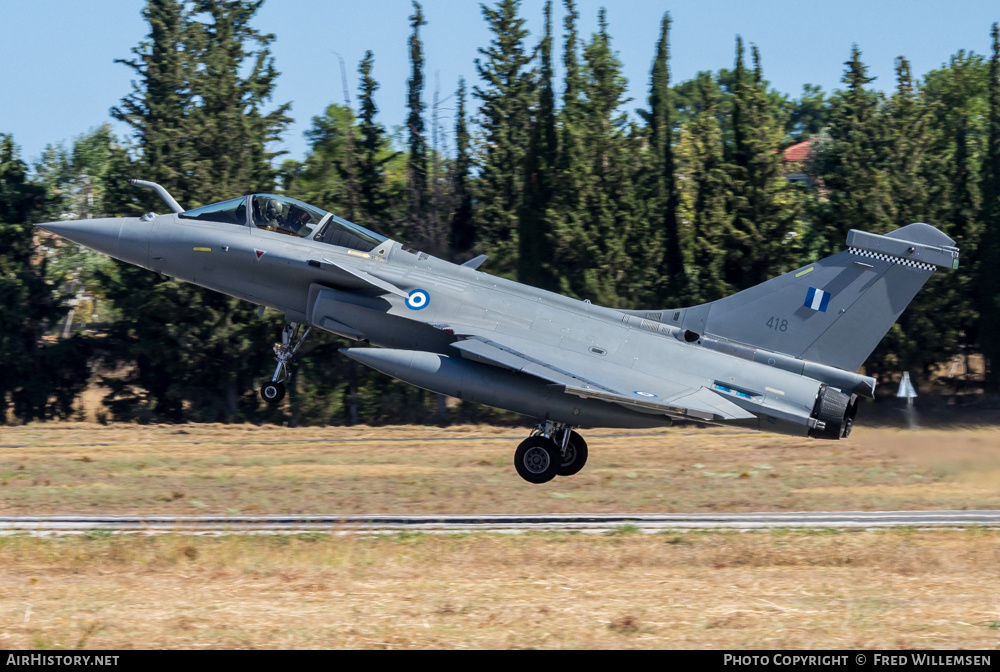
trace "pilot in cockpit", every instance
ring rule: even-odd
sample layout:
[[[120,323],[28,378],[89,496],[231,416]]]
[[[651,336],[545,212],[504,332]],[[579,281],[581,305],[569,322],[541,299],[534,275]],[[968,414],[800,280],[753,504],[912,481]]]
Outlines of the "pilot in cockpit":
[[[273,231],[278,231],[284,227],[284,206],[278,199],[267,199],[264,205],[264,220],[265,218],[264,228]]]

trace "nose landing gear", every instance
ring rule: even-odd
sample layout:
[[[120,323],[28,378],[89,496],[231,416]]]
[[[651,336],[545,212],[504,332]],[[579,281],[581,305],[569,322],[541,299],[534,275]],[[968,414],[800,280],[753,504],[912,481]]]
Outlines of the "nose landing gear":
[[[302,325],[295,323],[290,323],[282,329],[282,342],[274,346],[277,364],[271,381],[265,384],[261,389],[260,393],[263,400],[269,404],[277,404],[286,396],[285,382],[290,376],[289,366],[297,351],[311,331],[311,327],[306,328],[302,335],[298,335]]]
[[[537,426],[529,437],[520,444],[515,452],[514,462],[517,473],[526,481],[536,484],[546,483],[557,476],[572,476],[584,468],[588,457],[588,447],[583,438],[568,425],[549,421],[542,425]]]

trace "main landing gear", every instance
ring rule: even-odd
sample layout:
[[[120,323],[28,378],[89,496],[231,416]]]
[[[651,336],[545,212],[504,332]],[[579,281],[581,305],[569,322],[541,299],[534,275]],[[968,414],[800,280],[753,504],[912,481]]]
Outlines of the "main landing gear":
[[[515,452],[514,463],[518,474],[526,481],[536,484],[546,483],[556,476],[572,476],[584,468],[588,457],[588,447],[583,438],[568,425],[548,421],[534,429],[531,435],[519,445]]]
[[[272,405],[280,402],[286,396],[286,387],[284,383],[290,376],[289,366],[297,351],[311,331],[311,327],[306,328],[302,335],[298,335],[302,325],[295,323],[290,323],[282,329],[282,342],[274,346],[277,364],[271,382],[266,383],[261,389],[260,394],[264,401]]]

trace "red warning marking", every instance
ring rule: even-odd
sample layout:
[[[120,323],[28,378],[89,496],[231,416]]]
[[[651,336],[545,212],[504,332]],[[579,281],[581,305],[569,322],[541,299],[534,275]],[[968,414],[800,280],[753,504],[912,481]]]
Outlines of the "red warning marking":
[[[255,249],[255,252],[257,260],[259,261],[266,252],[267,251],[259,250]]]

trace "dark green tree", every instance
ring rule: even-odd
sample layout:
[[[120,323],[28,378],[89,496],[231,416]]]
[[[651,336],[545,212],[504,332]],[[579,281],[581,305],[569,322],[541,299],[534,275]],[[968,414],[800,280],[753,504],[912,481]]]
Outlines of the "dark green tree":
[[[896,91],[887,101],[881,113],[884,118],[888,181],[891,211],[894,218],[892,229],[916,222],[929,222],[949,234],[953,225],[948,216],[936,219],[951,209],[932,202],[931,197],[946,198],[942,188],[947,182],[948,167],[943,175],[929,156],[933,150],[932,119],[926,96],[920,95],[913,83],[909,61],[902,57],[896,59]],[[919,385],[935,364],[945,361],[957,352],[964,339],[965,320],[961,292],[964,282],[953,274],[941,272],[932,277],[925,289],[918,294],[869,359],[868,366],[873,372],[883,375],[897,369],[910,371],[914,383]]]
[[[372,75],[374,60],[373,54],[369,49],[358,67],[361,80],[359,91],[359,127],[360,139],[357,156],[357,175],[360,212],[356,215],[361,225],[381,231],[387,235],[402,236],[406,231],[397,230],[393,225],[390,209],[392,199],[387,174],[388,166],[397,156],[391,149],[391,141],[384,128],[377,120],[378,109],[374,96],[380,86]]]
[[[196,199],[197,204],[220,201],[238,194],[273,189],[276,173],[272,165],[273,159],[283,153],[269,149],[291,121],[287,114],[291,104],[285,103],[266,113],[264,109],[272,97],[278,74],[270,48],[274,35],[262,33],[250,25],[265,0],[200,0],[195,5],[195,16],[208,16],[206,21],[192,20],[188,23],[191,36],[189,58],[197,59],[190,85],[191,94],[199,101],[191,111],[189,133],[193,140],[197,177],[201,180]],[[191,207],[196,203],[184,203],[185,207]]]
[[[44,344],[42,338],[67,312],[55,285],[48,278],[45,248],[36,247],[33,224],[43,220],[45,189],[28,179],[28,171],[10,135],[0,135],[0,323],[3,334],[0,342],[0,424],[6,424],[9,413],[21,421],[71,416],[73,401],[89,382],[88,359],[91,353],[90,344],[79,336]],[[49,245],[60,244],[50,237]]]
[[[784,138],[784,121],[782,112],[767,95],[759,53],[756,47],[752,48],[754,68],[748,72],[744,64],[742,39],[737,38],[733,119],[732,164],[730,168],[732,197],[730,201],[732,220],[724,235],[725,260],[724,277],[727,283],[738,289],[745,289],[792,269],[798,260],[799,250],[797,239],[800,234],[801,198],[796,187],[785,178],[781,148]]]
[[[564,239],[563,246],[575,248],[573,263],[566,273],[570,290],[576,295],[604,305],[632,308],[638,299],[634,283],[640,278],[633,273],[631,251],[637,242],[644,239],[648,242],[648,229],[643,229],[644,220],[636,187],[640,144],[637,131],[628,122],[627,114],[621,108],[631,100],[625,97],[627,85],[617,53],[613,50],[605,11],[601,9],[598,18],[598,30],[583,49],[584,74],[581,129],[579,133],[582,168],[581,222],[583,226],[578,240]]]
[[[525,40],[529,34],[519,13],[520,0],[499,0],[494,7],[483,5],[482,10],[492,36],[489,47],[478,49],[481,57],[476,59],[476,69],[484,84],[474,88],[474,96],[480,100],[479,121],[481,144],[479,153],[477,189],[476,235],[478,251],[490,255],[490,271],[507,278],[516,275],[518,250],[518,217],[522,210],[524,162],[530,135],[529,98],[531,54],[525,49]]]
[[[141,175],[120,175],[119,178],[138,177],[161,184],[182,204],[200,203],[197,182],[186,178],[196,162],[191,143],[192,139],[189,117],[194,103],[192,88],[193,65],[188,49],[192,36],[189,29],[190,15],[183,0],[148,0],[141,14],[151,28],[147,38],[131,51],[136,57],[130,60],[120,59],[115,61],[129,67],[137,77],[132,82],[132,91],[118,106],[111,108],[111,116],[129,126],[141,161]],[[112,192],[108,208],[118,214],[139,214],[163,207],[153,192],[128,189],[120,186]]]
[[[788,118],[786,130],[792,142],[801,142],[809,139],[819,134],[826,125],[828,110],[825,99],[825,93],[820,85],[804,84],[801,98],[794,102]]]
[[[467,123],[466,100],[467,94],[465,80],[461,77],[457,93],[457,106],[455,132],[456,156],[453,169],[452,186],[455,204],[450,226],[450,247],[452,258],[456,261],[464,261],[475,244],[475,234],[471,188],[472,175],[471,138]]]
[[[265,113],[278,76],[268,47],[275,37],[252,29],[251,22],[263,1],[195,2],[187,13],[183,3],[149,0],[145,15],[151,23],[150,40],[139,46],[137,61],[128,64],[139,74],[133,92],[116,110],[131,125],[138,152],[133,160],[112,157],[112,171],[127,170],[139,177],[159,181],[188,208],[241,194],[273,189],[275,172],[271,162],[278,154],[268,149],[288,122],[287,103]],[[117,418],[233,420],[259,412],[253,382],[269,366],[268,347],[278,326],[275,320],[257,320],[255,307],[197,287],[162,278],[121,263],[101,278],[103,289],[121,315],[110,330],[108,362],[131,366],[126,377],[105,379],[112,391],[106,400]],[[135,211],[135,205],[148,203],[148,196],[135,190],[123,194],[118,214]],[[160,148],[147,154],[145,147]]]
[[[968,356],[976,351],[980,324],[977,299],[978,273],[978,250],[980,230],[980,170],[985,151],[985,141],[988,124],[988,99],[989,65],[981,55],[959,51],[946,66],[928,73],[921,88],[921,95],[932,116],[931,144],[926,157],[924,170],[927,186],[928,222],[942,229],[955,240],[962,254],[961,268],[955,273],[937,272],[915,301],[922,306],[932,295],[937,302],[926,312],[937,321],[942,313],[949,315],[948,326],[958,331],[957,340],[949,345],[963,355],[966,364],[961,373],[968,371]]]
[[[814,233],[820,240],[818,247],[823,256],[842,249],[850,228],[882,233],[892,229],[895,221],[891,192],[886,143],[886,117],[879,112],[880,98],[877,93],[864,88],[873,81],[861,59],[861,51],[854,45],[842,80],[847,90],[836,92],[832,98],[827,131],[817,145],[811,170],[822,182],[828,198],[818,218]]]
[[[322,115],[313,116],[311,128],[304,133],[309,145],[309,152],[303,162],[286,163],[283,167],[285,174],[282,179],[286,191],[292,196],[317,205],[351,219],[356,217],[357,204],[352,205],[350,196],[353,192],[349,166],[351,137],[358,134],[354,124],[354,117],[351,110],[341,105],[331,103]]]
[[[933,119],[934,134],[929,167],[930,173],[944,179],[931,181],[928,201],[941,209],[934,221],[950,221],[952,226],[949,233],[963,250],[963,258],[978,244],[978,219],[981,202],[978,178],[983,157],[988,118],[988,99],[989,65],[982,56],[961,50],[950,59],[948,66],[931,72],[925,76],[922,91]]]
[[[518,227],[519,252],[518,259],[518,280],[529,285],[551,290],[557,287],[551,268],[552,209],[554,176],[558,149],[552,55],[552,4],[550,0],[545,4],[545,32],[538,50],[540,64],[536,86],[537,100],[531,119],[531,131],[524,171],[524,194]]]
[[[651,88],[649,97],[650,111],[647,118],[650,132],[651,168],[651,182],[647,201],[652,227],[662,244],[663,252],[658,264],[660,280],[658,295],[658,305],[676,305],[689,298],[688,282],[681,251],[681,235],[678,219],[679,202],[675,174],[672,105],[670,99],[669,44],[670,14],[664,14],[661,24],[661,30],[651,74]]]
[[[718,116],[721,92],[709,71],[698,75],[700,98],[690,101],[694,116],[685,126],[679,150],[683,189],[687,203],[684,209],[690,222],[690,236],[687,244],[691,303],[698,304],[717,300],[731,293],[723,277],[723,263],[726,252],[722,249],[724,233],[729,229],[731,218],[729,210],[730,190],[730,171],[724,157],[723,134]]]
[[[980,318],[979,333],[980,346],[987,363],[986,382],[986,392],[994,395],[1000,393],[1000,302],[1000,28],[995,22],[992,27],[992,49],[988,85],[988,136],[982,172],[982,230],[979,248],[978,281],[978,298]]]
[[[414,13],[409,17],[412,33],[409,39],[409,48],[411,67],[411,74],[407,84],[407,124],[409,148],[408,177],[408,211],[410,222],[408,229],[409,237],[414,244],[422,244],[429,238],[425,223],[427,200],[427,144],[425,136],[424,112],[426,107],[422,99],[424,86],[424,62],[423,47],[419,31],[426,23],[420,3],[413,0]]]
[[[586,223],[583,203],[588,177],[582,137],[585,130],[586,116],[583,97],[584,77],[580,63],[578,27],[579,13],[573,0],[565,0],[563,67],[565,71],[562,105],[556,116],[559,136],[551,214],[550,248],[553,252],[552,261],[553,274],[559,283],[559,292],[575,294],[574,286],[580,283],[572,277],[589,264],[584,244]]]
[[[931,119],[924,100],[919,96],[913,82],[910,63],[903,56],[896,59],[897,90],[886,106],[888,140],[889,184],[891,189],[893,212],[895,218],[894,229],[927,218],[928,209],[926,199],[928,188],[925,167],[925,157],[930,145],[929,128]]]
[[[577,23],[579,16],[574,0],[564,0],[566,11],[564,22],[565,39],[564,46],[563,64],[565,72],[563,102],[558,118],[560,137],[557,161],[558,181],[557,194],[563,208],[569,210],[580,196],[580,190],[577,183],[582,170],[581,165],[579,136],[582,131],[584,114],[582,98],[583,92],[583,78],[579,59],[578,32]]]

